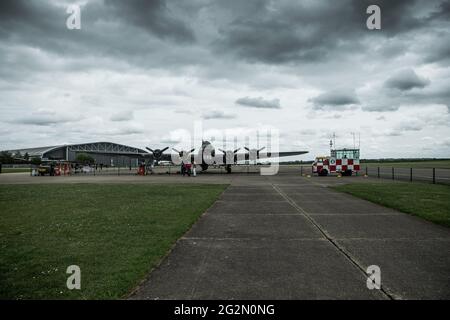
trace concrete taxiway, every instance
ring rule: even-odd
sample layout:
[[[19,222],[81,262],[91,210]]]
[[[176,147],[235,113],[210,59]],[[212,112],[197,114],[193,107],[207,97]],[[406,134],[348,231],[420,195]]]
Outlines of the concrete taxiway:
[[[446,299],[450,298],[450,230],[415,217],[331,190],[328,185],[343,182],[333,177],[308,179],[296,176],[278,176],[269,177],[235,177],[221,197],[177,243],[173,250],[140,287],[131,295],[130,299]],[[366,283],[367,279],[366,268],[371,265],[378,265],[381,270],[382,290],[368,290]],[[358,181],[368,181],[360,177]]]

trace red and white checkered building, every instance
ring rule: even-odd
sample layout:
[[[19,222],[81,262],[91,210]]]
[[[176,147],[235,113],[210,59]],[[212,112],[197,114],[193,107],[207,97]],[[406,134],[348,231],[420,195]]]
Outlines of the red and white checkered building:
[[[326,156],[317,157],[313,163],[312,168],[312,172],[321,175],[325,175],[331,173],[337,173],[348,174],[356,172],[360,170],[359,149],[344,149],[340,150],[332,150],[331,157]]]

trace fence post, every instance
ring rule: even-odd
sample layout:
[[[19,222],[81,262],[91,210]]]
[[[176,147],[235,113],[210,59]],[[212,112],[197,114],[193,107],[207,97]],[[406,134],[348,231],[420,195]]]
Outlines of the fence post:
[[[368,168],[366,165],[365,174],[367,177],[368,175]]]
[[[300,169],[301,172],[301,175],[303,175],[303,166],[300,167],[301,171]]]
[[[392,180],[395,180],[394,167],[392,167]]]
[[[413,180],[413,170],[414,169],[410,168],[410,182],[414,181]]]
[[[377,177],[380,178],[380,167],[377,167]]]
[[[436,182],[435,172],[435,168],[433,166],[433,184],[437,183]]]

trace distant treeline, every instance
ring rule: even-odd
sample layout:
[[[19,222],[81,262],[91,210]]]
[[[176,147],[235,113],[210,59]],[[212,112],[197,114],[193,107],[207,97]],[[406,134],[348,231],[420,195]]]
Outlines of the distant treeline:
[[[0,163],[5,164],[38,164],[42,161],[37,157],[30,157],[27,152],[23,155],[19,152],[12,154],[6,151],[1,151],[0,154]]]
[[[312,164],[313,160],[309,161],[295,160],[297,161],[284,161],[279,163],[279,164],[284,165],[299,165],[308,164]]]

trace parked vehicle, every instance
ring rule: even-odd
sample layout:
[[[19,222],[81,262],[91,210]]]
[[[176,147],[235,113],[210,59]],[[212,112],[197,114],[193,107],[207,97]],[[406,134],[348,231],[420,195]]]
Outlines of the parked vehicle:
[[[54,174],[54,165],[52,164],[41,164],[38,168],[38,174],[41,176],[48,175],[53,176]]]

